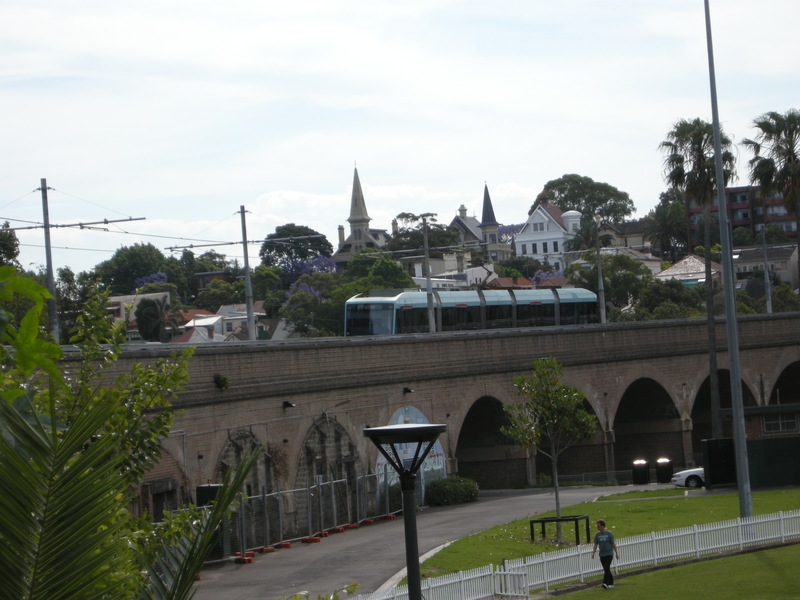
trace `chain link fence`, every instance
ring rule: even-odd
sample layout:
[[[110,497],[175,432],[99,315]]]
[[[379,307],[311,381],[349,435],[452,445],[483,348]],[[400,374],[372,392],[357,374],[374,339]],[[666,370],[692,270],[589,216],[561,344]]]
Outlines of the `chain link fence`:
[[[384,473],[359,476],[351,480],[339,479],[326,481],[320,476],[303,488],[267,493],[263,487],[261,494],[242,498],[238,505],[220,525],[208,561],[224,560],[238,553],[243,557],[247,551],[255,551],[297,541],[309,541],[367,521],[386,517],[400,510],[401,504],[399,489],[395,494]]]

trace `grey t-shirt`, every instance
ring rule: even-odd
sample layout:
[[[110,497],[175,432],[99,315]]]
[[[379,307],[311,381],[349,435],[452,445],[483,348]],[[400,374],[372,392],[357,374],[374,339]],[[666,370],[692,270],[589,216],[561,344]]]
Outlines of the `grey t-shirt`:
[[[594,542],[598,547],[598,552],[599,556],[613,556],[614,552],[612,544],[614,544],[614,535],[607,529],[602,532],[599,531],[595,533]]]

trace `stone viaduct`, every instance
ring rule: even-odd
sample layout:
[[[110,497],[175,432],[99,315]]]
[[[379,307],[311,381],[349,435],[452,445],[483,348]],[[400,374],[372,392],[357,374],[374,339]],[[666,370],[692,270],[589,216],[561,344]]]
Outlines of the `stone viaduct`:
[[[505,330],[375,338],[341,338],[223,344],[198,346],[190,365],[190,382],[176,403],[180,409],[161,462],[147,479],[153,494],[178,489],[184,500],[193,498],[196,485],[218,481],[246,445],[256,442],[264,448],[263,458],[251,478],[256,491],[299,488],[316,475],[346,477],[374,471],[377,452],[363,436],[363,427],[386,425],[395,414],[409,406],[418,409],[429,422],[448,424],[441,440],[448,471],[477,479],[483,488],[523,486],[539,472],[549,472],[549,462],[511,445],[499,432],[504,416],[502,405],[520,401],[512,382],[515,376],[529,373],[533,359],[552,355],[564,364],[564,382],[582,390],[600,425],[594,439],[569,449],[561,461],[560,473],[604,473],[630,468],[632,459],[670,457],[678,468],[701,461],[700,440],[711,435],[706,321],[694,320],[595,325],[527,330]],[[741,316],[739,324],[742,385],[746,405],[800,402],[800,317],[795,314]],[[724,321],[717,320],[718,357],[723,407],[731,405]],[[148,362],[168,354],[170,347],[148,346],[126,350],[115,368],[128,370],[132,362]],[[230,384],[226,390],[215,384],[215,376],[225,376]]]

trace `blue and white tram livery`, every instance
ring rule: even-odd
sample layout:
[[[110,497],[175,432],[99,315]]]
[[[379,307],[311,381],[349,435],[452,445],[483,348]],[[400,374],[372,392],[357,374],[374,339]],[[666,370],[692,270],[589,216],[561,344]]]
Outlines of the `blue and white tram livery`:
[[[472,330],[537,327],[544,326],[589,324],[598,322],[597,297],[592,291],[578,288],[561,289],[471,290],[464,291],[434,290],[433,297],[437,332]],[[369,297],[358,295],[345,302],[345,337],[422,333],[428,332],[427,294],[422,290],[383,292],[390,295],[378,295],[374,290]]]

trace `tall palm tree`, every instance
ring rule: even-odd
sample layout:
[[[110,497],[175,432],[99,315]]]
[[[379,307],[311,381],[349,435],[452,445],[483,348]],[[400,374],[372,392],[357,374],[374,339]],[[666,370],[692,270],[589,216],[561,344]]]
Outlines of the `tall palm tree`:
[[[798,240],[800,237],[800,111],[791,108],[784,115],[773,111],[766,113],[754,120],[753,124],[759,131],[755,140],[745,139],[742,143],[753,151],[755,157],[749,161],[751,182],[760,186],[760,195],[763,199],[775,192],[783,193],[785,207],[795,216]],[[800,262],[798,268],[800,274]]]
[[[660,249],[662,258],[671,258],[674,262],[677,258],[677,247],[687,245],[686,230],[684,225],[685,217],[685,208],[680,202],[674,201],[667,204],[662,203],[656,206],[644,219],[640,231],[645,238]]]
[[[665,155],[664,164],[664,176],[667,183],[684,192],[687,202],[691,199],[704,208],[704,222],[710,224],[710,209],[713,203],[714,191],[717,186],[716,175],[716,161],[712,125],[702,119],[696,118],[692,120],[683,119],[676,122],[659,147]],[[710,228],[706,226],[704,244],[706,301],[708,328],[712,426],[712,434],[714,438],[721,438],[723,434],[720,416],[719,382],[716,357],[716,340],[713,307],[713,285],[711,269]],[[731,150],[732,144],[730,138],[721,132],[721,147],[724,178],[723,187],[734,174],[735,158]]]

